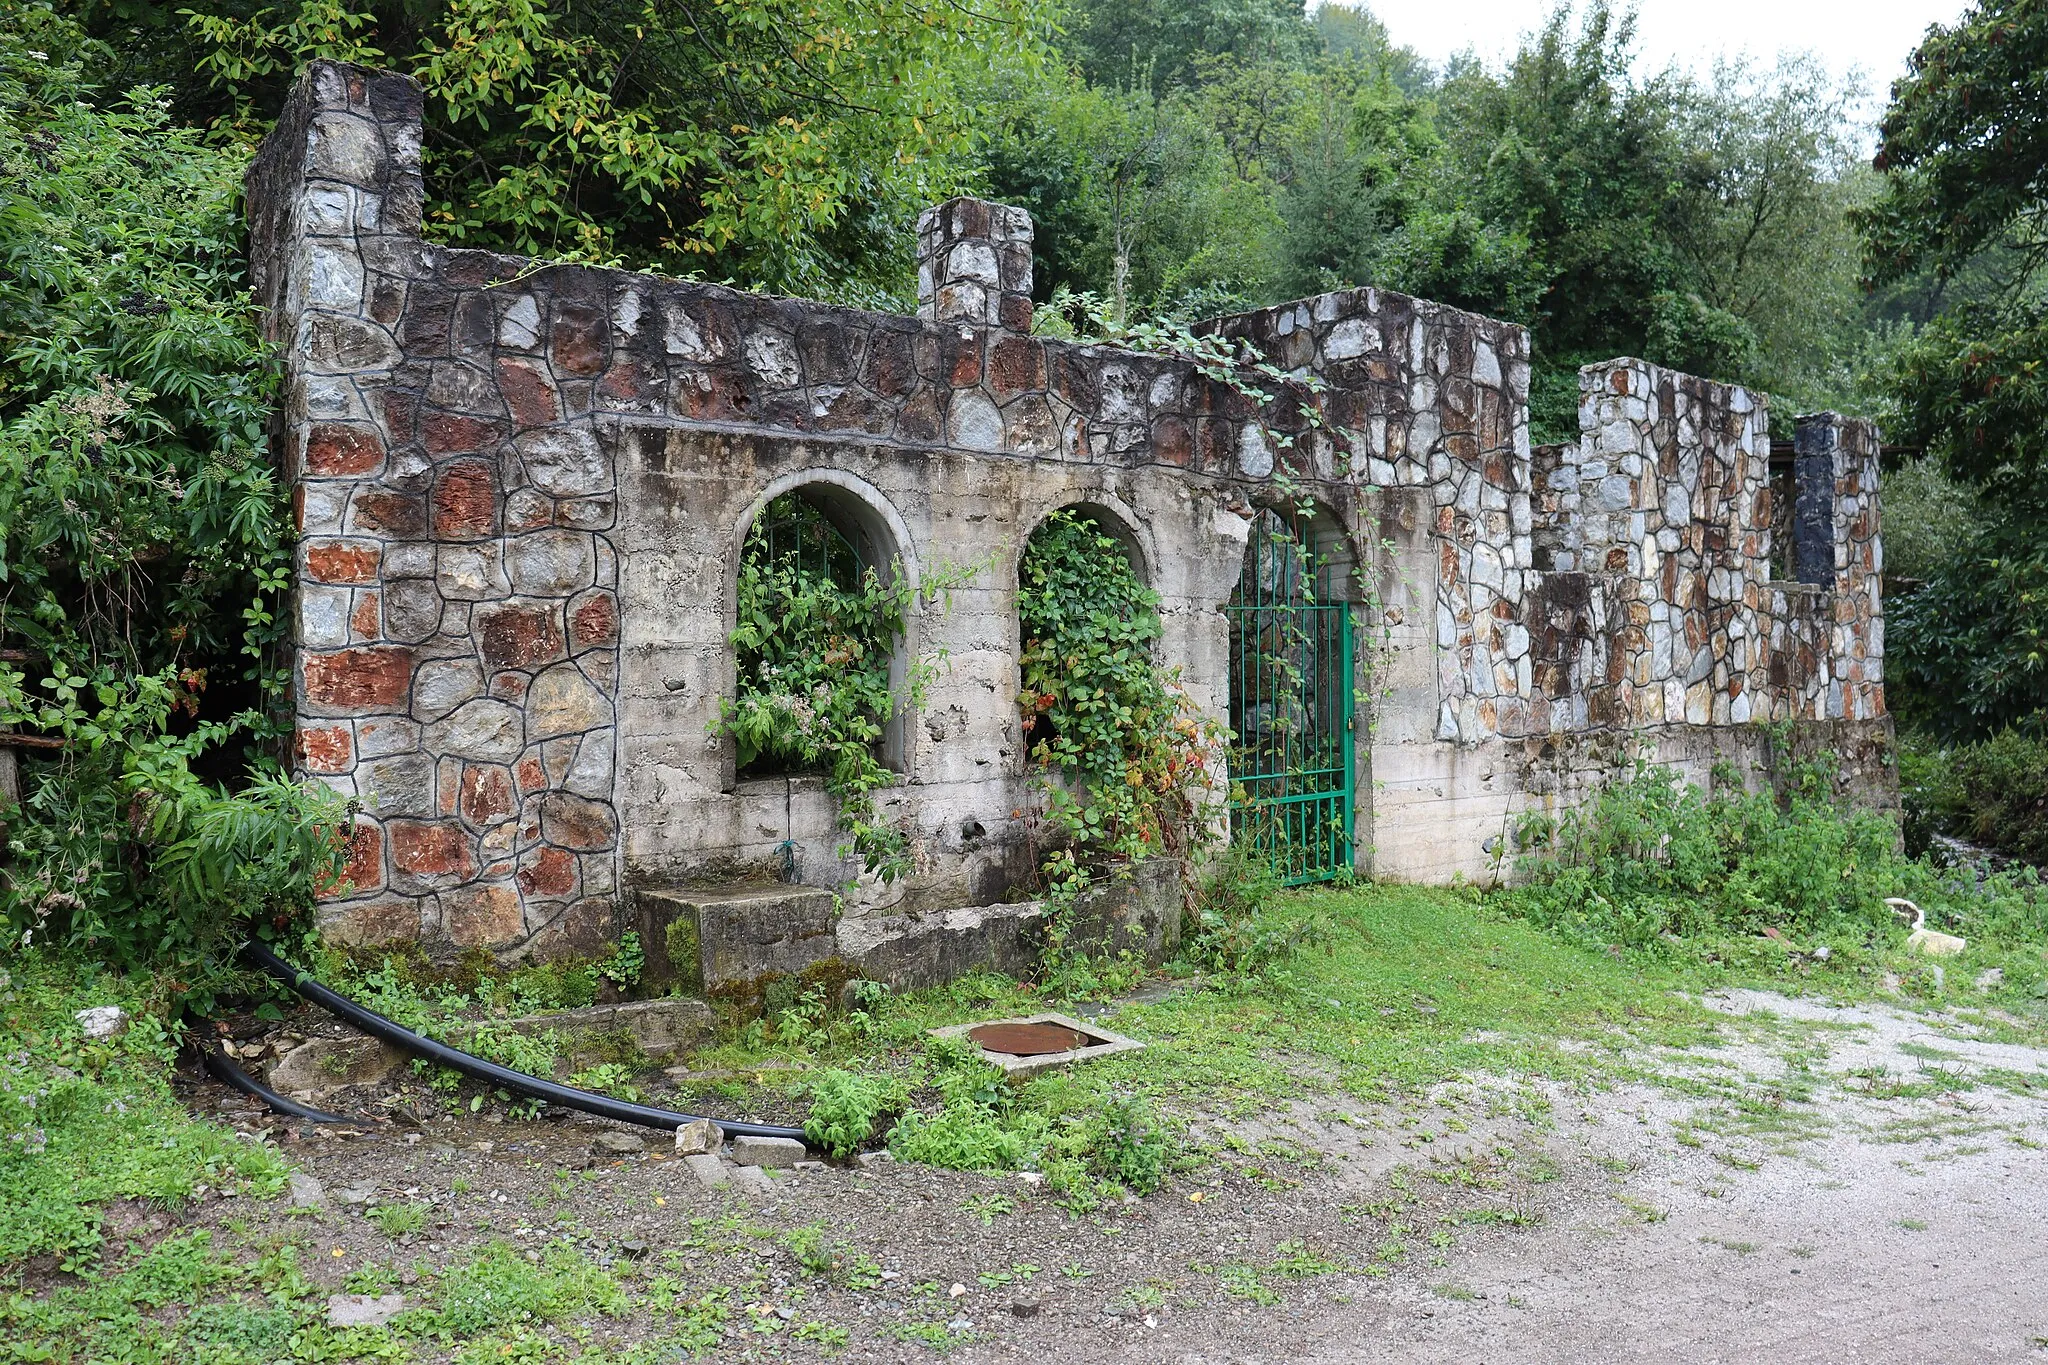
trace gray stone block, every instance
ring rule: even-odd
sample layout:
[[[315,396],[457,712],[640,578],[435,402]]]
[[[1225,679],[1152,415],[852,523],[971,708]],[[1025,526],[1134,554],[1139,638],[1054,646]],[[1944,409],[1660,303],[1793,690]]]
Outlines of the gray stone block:
[[[791,1138],[744,1136],[735,1139],[733,1145],[733,1160],[738,1166],[789,1169],[808,1158],[808,1151],[803,1142]]]
[[[640,935],[646,957],[642,981],[658,986],[673,985],[705,993],[733,987],[750,988],[767,974],[796,974],[835,955],[839,949],[833,932],[838,897],[823,889],[770,883],[690,889],[644,889],[638,894]]]
[[[714,1154],[687,1154],[684,1159],[686,1165],[702,1187],[712,1190],[724,1188],[731,1182],[727,1166]]]

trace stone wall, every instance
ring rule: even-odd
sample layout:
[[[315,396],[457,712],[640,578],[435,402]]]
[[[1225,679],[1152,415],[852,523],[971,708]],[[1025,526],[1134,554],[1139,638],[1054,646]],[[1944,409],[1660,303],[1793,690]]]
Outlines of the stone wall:
[[[1360,859],[1387,876],[1483,875],[1487,842],[1515,812],[1583,789],[1545,776],[1547,752],[1606,753],[1630,737],[1690,750],[1753,746],[1767,716],[1882,722],[1874,430],[1828,414],[1813,420],[1813,469],[1828,465],[1838,566],[1831,584],[1772,585],[1763,404],[1741,391],[1622,360],[1586,372],[1580,443],[1532,453],[1527,432],[1528,337],[1520,327],[1371,288],[1332,294],[1212,324],[1323,387],[1319,430],[1299,429],[1304,391],[1277,394],[1266,411],[1182,359],[1032,337],[1030,220],[1016,209],[956,199],[919,222],[921,316],[905,317],[431,245],[420,239],[419,92],[406,80],[321,62],[308,69],[249,177],[256,283],[288,370],[275,441],[299,518],[296,699],[301,770],[360,803],[349,882],[322,912],[334,938],[540,954],[596,950],[625,926],[634,889],[777,876],[838,890],[850,921],[911,918],[1006,901],[1037,857],[1018,714],[1016,570],[1026,537],[1054,509],[1083,506],[1123,541],[1162,600],[1161,652],[1203,708],[1226,713],[1231,638],[1223,616],[1259,506],[1312,502],[1339,558],[1368,568],[1359,597],[1368,724],[1358,725]],[[884,887],[841,859],[834,808],[817,778],[744,779],[715,723],[734,686],[731,633],[741,541],[771,498],[797,488],[823,507],[868,559],[921,582],[941,566],[974,568],[966,587],[916,613],[901,655],[945,660],[922,708],[893,727],[884,756],[904,777],[882,804],[913,836],[914,874]]]

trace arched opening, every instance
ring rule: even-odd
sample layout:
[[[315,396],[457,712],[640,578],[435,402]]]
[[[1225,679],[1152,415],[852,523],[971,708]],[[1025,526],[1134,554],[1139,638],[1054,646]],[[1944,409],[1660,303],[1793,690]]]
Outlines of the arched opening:
[[[1232,839],[1261,856],[1290,884],[1340,878],[1352,867],[1355,817],[1354,715],[1357,697],[1350,599],[1356,594],[1355,556],[1340,526],[1319,508],[1263,507],[1254,519],[1238,584],[1224,610],[1231,629],[1229,725],[1231,729]]]
[[[770,486],[745,525],[738,556],[732,643],[736,685],[723,713],[723,730],[732,738],[735,781],[815,779],[834,797],[850,851],[886,882],[904,871],[903,836],[877,819],[874,793],[894,783],[905,762],[905,701],[916,576],[902,552],[892,517],[843,479],[815,478]]]
[[[1101,703],[1096,693],[1138,686],[1148,676],[1160,629],[1157,597],[1146,584],[1143,556],[1134,531],[1108,509],[1092,503],[1074,503],[1049,513],[1028,536],[1018,569],[1020,708],[1026,754],[1071,770],[1105,756],[1109,747],[1100,737],[1085,749],[1080,728]]]

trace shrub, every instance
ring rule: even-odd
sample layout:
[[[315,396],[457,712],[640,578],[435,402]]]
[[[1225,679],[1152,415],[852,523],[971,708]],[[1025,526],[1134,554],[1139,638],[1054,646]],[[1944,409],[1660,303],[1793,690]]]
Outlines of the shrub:
[[[1087,1137],[1094,1170],[1140,1195],[1154,1193],[1163,1181],[1170,1148],[1149,1106],[1137,1098],[1120,1095],[1111,1098],[1088,1128]]]
[[[1234,845],[1211,855],[1202,868],[1192,907],[1192,923],[1183,938],[1182,955],[1206,971],[1235,976],[1262,976],[1328,934],[1328,925],[1320,916],[1275,914],[1271,903],[1282,887],[1278,871],[1255,849]]]
[[[1987,741],[1957,749],[1951,755],[1952,785],[1962,811],[1962,832],[1975,841],[2041,865],[2048,865],[2048,741],[2009,729]]]
[[[1930,923],[1992,946],[2048,943],[2048,896],[2034,875],[2003,876],[1974,885],[1899,851],[1897,825],[1887,813],[1840,809],[1831,802],[1831,780],[1824,765],[1797,766],[1782,792],[1742,790],[1730,773],[1711,796],[1681,781],[1673,770],[1644,764],[1559,821],[1530,817],[1521,828],[1523,884],[1501,895],[1501,905],[1511,913],[1592,943],[1658,951],[1687,950],[1770,929],[1794,938],[1883,947],[1896,941],[1899,926],[1882,902],[1888,897],[1912,898],[1928,912]]]
[[[237,792],[202,779],[200,772],[235,773],[277,730],[265,713],[287,684],[270,655],[288,628],[281,602],[290,580],[289,511],[264,446],[275,381],[245,289],[238,195],[246,155],[169,124],[161,91],[143,88],[109,101],[83,81],[79,56],[91,46],[50,10],[14,6],[0,30],[0,256],[11,264],[0,276],[0,642],[29,668],[0,667],[0,721],[59,745],[24,756],[22,809],[8,820],[11,873],[0,893],[0,914],[13,934],[83,946],[123,964],[167,963],[189,984],[204,985],[216,948],[251,924],[268,933],[292,924],[336,865],[339,806],[268,776]]]
[[[811,1110],[804,1126],[807,1141],[835,1157],[845,1157],[860,1149],[874,1134],[880,1121],[901,1109],[905,1100],[902,1084],[890,1077],[857,1074],[836,1068],[824,1071],[813,1081],[810,1090]]]

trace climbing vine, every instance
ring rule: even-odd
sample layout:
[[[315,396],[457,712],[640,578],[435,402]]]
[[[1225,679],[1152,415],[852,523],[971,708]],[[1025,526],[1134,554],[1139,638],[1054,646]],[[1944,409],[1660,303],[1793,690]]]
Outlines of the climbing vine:
[[[1020,567],[1019,609],[1023,640],[1020,705],[1033,760],[1039,766],[1043,813],[1061,841],[1043,862],[1044,877],[1056,898],[1075,895],[1101,870],[1156,854],[1188,852],[1213,809],[1212,759],[1223,734],[1215,722],[1201,715],[1172,672],[1154,663],[1151,649],[1160,632],[1157,595],[1143,584],[1119,543],[1082,512],[1054,512],[1030,536]]]
[[[739,766],[823,773],[848,841],[840,856],[857,856],[868,873],[890,883],[911,870],[907,835],[882,817],[874,795],[897,780],[878,752],[889,722],[901,706],[916,710],[938,668],[937,655],[913,657],[899,691],[892,687],[892,660],[919,595],[903,573],[862,564],[819,509],[794,492],[773,501],[757,519],[743,546],[739,571],[737,622],[730,638],[738,663],[735,696],[724,703],[717,728],[735,740]],[[927,581],[926,595],[943,595],[972,572],[940,566]]]

